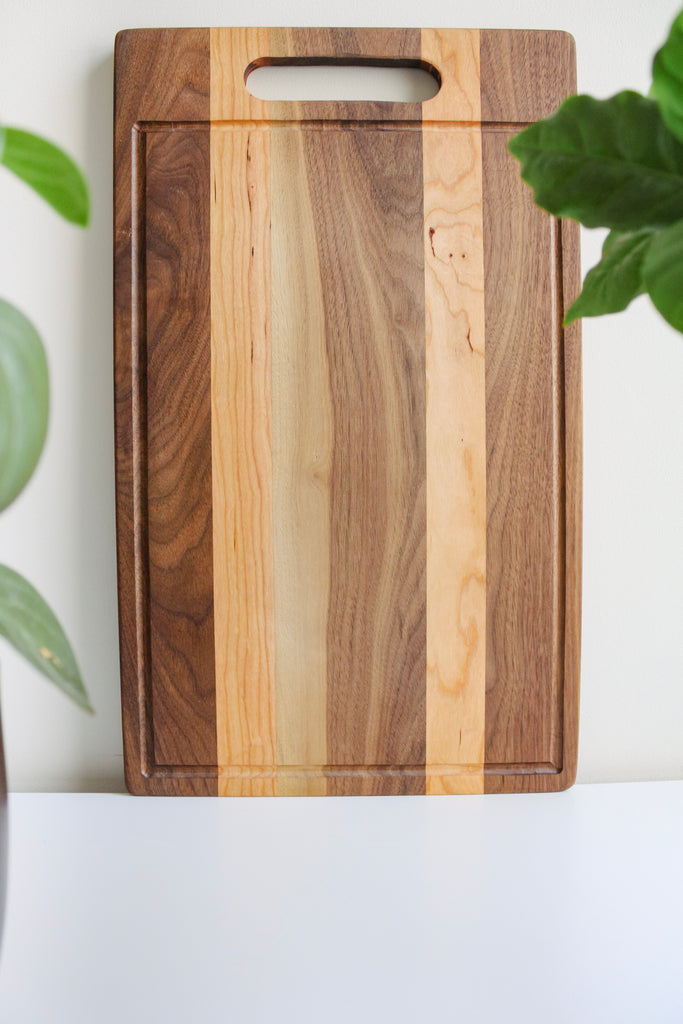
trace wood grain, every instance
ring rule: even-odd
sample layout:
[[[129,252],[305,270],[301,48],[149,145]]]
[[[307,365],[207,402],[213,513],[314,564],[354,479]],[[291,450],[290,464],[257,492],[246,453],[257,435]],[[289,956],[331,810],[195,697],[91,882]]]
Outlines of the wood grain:
[[[313,211],[307,187],[303,133],[297,127],[272,127],[273,372],[275,612],[277,716],[277,762],[280,767],[317,766],[317,775],[298,776],[279,772],[278,791],[325,795],[326,785],[323,767],[327,760],[327,640],[330,581],[330,489],[334,428],[321,279]]]
[[[330,465],[329,588],[327,615],[327,752],[329,793],[419,792],[424,790],[425,561],[424,306],[422,223],[421,136],[419,132],[378,133],[362,126],[365,119],[394,116],[400,111],[373,104],[333,104],[337,116],[354,116],[353,130],[301,128],[306,170],[298,188],[308,192],[315,236],[299,235],[303,249],[313,246],[317,252],[324,321],[322,325],[334,430]],[[419,32],[382,33],[360,30],[294,30],[278,39],[279,51],[298,57],[376,53],[379,42],[393,54],[420,56]],[[398,772],[372,775],[364,766],[413,766],[418,772],[403,776]],[[302,104],[302,117],[315,117],[321,104]],[[415,117],[420,107],[400,112],[401,117]]]
[[[582,516],[582,387],[581,322],[577,321],[563,329],[563,406],[561,424],[564,440],[564,582],[563,607],[560,611],[564,619],[564,681],[562,715],[562,770],[555,780],[557,789],[565,789],[575,783],[578,758],[581,637]],[[559,248],[562,254],[562,298],[560,308],[564,314],[581,290],[580,225],[572,221],[562,221],[560,225]],[[570,73],[576,68],[574,59],[570,66]],[[571,88],[575,88],[575,82],[571,79]]]
[[[481,127],[463,127],[449,132],[425,126],[423,140],[427,411],[426,430],[427,470],[427,792],[484,792],[486,604],[486,421]],[[448,81],[457,112],[468,122],[480,121],[479,32],[435,33],[432,29],[423,40],[423,57],[450,71]],[[449,109],[442,104],[440,114],[447,118]]]
[[[548,113],[575,86],[573,41],[566,34],[483,30],[215,29],[134,31],[118,36],[116,61],[115,190],[117,517],[123,713],[127,783],[133,792],[241,795],[430,793],[555,790],[572,783],[576,768],[580,647],[581,459],[580,337],[578,324],[563,332],[560,317],[579,288],[578,231],[537,211],[505,144],[521,124]],[[244,80],[250,67],[287,60],[385,63],[394,59],[438,68],[443,85],[435,98],[421,104],[343,103],[267,104],[250,96]]]
[[[219,775],[219,795],[274,795],[274,780],[250,777],[249,768],[275,765],[275,658],[273,628],[273,506],[271,421],[270,134],[267,126],[240,130],[218,124],[223,110],[222,73],[232,53],[223,54],[220,48],[225,33],[212,32],[211,225],[211,354],[213,518],[217,745],[219,773],[226,767],[243,766],[243,779]]]
[[[424,274],[421,235],[416,222],[422,223],[421,134],[414,132],[376,134],[359,128],[352,132],[319,132],[306,137],[308,175],[323,282],[326,337],[335,428],[331,478],[331,582],[328,618],[328,762],[332,765],[423,765],[425,760],[425,685],[426,623],[425,560],[426,556],[425,461]],[[381,781],[330,778],[329,791],[381,790]],[[425,780],[406,778],[404,791],[420,791]]]
[[[327,62],[352,63],[356,61],[379,65],[398,60],[402,63],[421,64],[421,35],[418,29],[334,28],[271,28],[271,63],[280,63],[286,60],[301,64]],[[309,120],[362,122],[421,121],[421,104],[381,102],[310,101],[301,103],[282,103],[277,106],[278,118],[291,121]]]
[[[535,206],[507,149],[508,132],[484,131],[484,230],[486,267],[488,532],[486,760],[488,764],[533,763],[558,766],[559,756],[562,673],[559,661],[559,604],[562,579],[558,572],[563,560],[558,467],[561,458],[556,383],[560,356],[555,287],[556,238],[552,220]],[[507,256],[511,248],[517,254],[513,266]]]
[[[213,672],[210,497],[205,482],[210,475],[210,407],[208,403],[208,131],[176,141],[161,134],[151,142],[137,124],[178,120],[206,124],[209,114],[208,32],[204,30],[149,30],[119,33],[116,43],[115,120],[115,404],[120,648],[126,782],[132,793],[216,793],[215,778],[194,776],[184,769],[193,764],[216,766],[215,715]],[[183,263],[184,277],[178,278],[177,262],[189,236],[196,249]],[[156,759],[181,768],[156,769]],[[180,176],[168,190],[169,173]]]
[[[270,105],[251,95],[245,84],[245,73],[252,64],[269,63],[271,30],[267,28],[231,28],[211,28],[211,118],[214,124],[218,121],[233,122],[253,120],[268,121],[270,114]]]
[[[576,91],[576,56],[574,39],[569,33],[561,31],[538,31],[480,30],[481,96],[481,115],[484,122],[531,122],[550,115],[568,94]]]
[[[462,126],[476,126],[481,118],[480,45],[480,31],[469,29],[423,29],[421,31],[421,57],[423,62],[439,71],[441,79],[439,90],[434,97],[422,104],[422,125],[442,124],[449,125],[455,122],[462,122]]]
[[[487,337],[487,574],[486,792],[564,788],[571,780],[576,758],[576,728],[569,729],[564,712],[574,715],[578,682],[578,664],[572,663],[568,676],[566,660],[567,568],[573,582],[571,636],[577,635],[575,591],[580,562],[576,539],[575,493],[580,486],[580,441],[574,436],[571,461],[567,462],[565,441],[567,408],[576,413],[577,376],[565,377],[565,337],[561,327],[565,291],[571,279],[577,284],[576,236],[566,235],[564,251],[560,224],[534,206],[531,193],[520,180],[518,166],[505,149],[512,129],[484,128],[483,147],[485,284]],[[575,86],[572,38],[563,33],[481,33],[482,117],[508,122],[545,116]],[[510,82],[511,71],[523,61],[539,70],[523,87]],[[572,564],[567,564],[567,537],[571,531]],[[575,510],[567,517],[567,494]],[[515,252],[514,264],[505,254]]]
[[[209,214],[207,187],[209,172],[209,136],[205,127],[189,132],[146,132],[145,241],[146,262],[147,418],[147,500],[149,583],[150,661],[153,714],[154,756],[156,765],[206,765],[216,762],[215,699],[213,637],[209,264]]]

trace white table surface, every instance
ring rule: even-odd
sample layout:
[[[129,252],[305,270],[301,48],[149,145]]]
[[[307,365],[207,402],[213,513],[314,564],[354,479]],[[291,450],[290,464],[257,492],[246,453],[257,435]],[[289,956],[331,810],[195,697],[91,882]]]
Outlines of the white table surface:
[[[13,795],[10,801],[11,824],[9,901],[0,972],[1,1024],[157,1024],[324,1022],[460,1022],[464,1024],[683,1023],[683,782],[582,786],[559,795],[443,798],[223,800],[133,798],[113,795]]]

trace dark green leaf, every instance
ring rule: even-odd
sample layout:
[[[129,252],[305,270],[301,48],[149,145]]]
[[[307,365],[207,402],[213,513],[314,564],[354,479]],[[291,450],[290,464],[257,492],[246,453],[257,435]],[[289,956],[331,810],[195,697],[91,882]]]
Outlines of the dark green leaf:
[[[569,309],[564,320],[565,325],[585,316],[596,316],[625,309],[633,298],[645,291],[641,276],[642,261],[653,236],[652,230],[646,229],[641,231],[625,233],[611,232],[605,240],[601,261],[587,273],[581,293]]]
[[[674,21],[668,39],[655,56],[653,66],[653,83],[651,93],[658,101],[665,122],[671,131],[679,140],[683,141],[683,10]]]
[[[33,326],[21,312],[7,302],[0,300],[0,510],[10,504],[28,481],[38,461],[46,435],[48,415],[48,374],[45,354],[41,340]]]
[[[0,633],[25,657],[66,694],[87,711],[92,711],[71,647],[57,619],[37,591],[24,579],[8,567],[0,565]]]
[[[89,218],[89,196],[87,184],[80,170],[69,156],[52,143],[31,133],[15,128],[8,127],[0,129],[0,162],[29,185],[66,219],[81,226],[87,225]]]
[[[626,90],[605,101],[582,95],[568,98],[553,115],[530,126],[510,141],[509,150],[522,164],[522,177],[534,190],[536,203],[556,216],[575,219],[590,227],[604,226],[621,231],[666,225],[683,217],[683,144],[674,137],[664,123],[656,102]]]
[[[642,271],[644,284],[655,306],[666,320],[679,331],[683,333],[683,219],[677,223],[658,232],[654,236],[644,258]]]

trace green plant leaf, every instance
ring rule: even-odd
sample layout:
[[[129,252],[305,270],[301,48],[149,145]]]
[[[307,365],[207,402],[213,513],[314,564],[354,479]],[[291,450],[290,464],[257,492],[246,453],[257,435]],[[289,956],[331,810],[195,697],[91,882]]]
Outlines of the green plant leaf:
[[[604,242],[601,261],[589,271],[585,279],[581,293],[568,310],[564,320],[565,326],[582,317],[596,316],[625,309],[634,298],[645,290],[641,277],[641,270],[643,259],[654,233],[649,228],[640,231],[624,233],[611,232]]]
[[[655,306],[665,319],[679,331],[683,333],[683,219],[677,223],[656,233],[645,255],[642,270],[644,284]]]
[[[553,115],[532,125],[511,139],[508,150],[522,163],[522,177],[534,190],[536,203],[556,216],[575,219],[589,227],[605,226],[621,232],[665,225],[683,217],[683,144],[674,137],[664,123],[656,102],[631,91],[625,91],[603,101],[585,95],[573,96],[563,102]]]
[[[683,141],[683,10],[674,21],[667,40],[655,56],[653,64],[653,81],[651,93],[658,101],[663,118],[669,129],[679,140]]]
[[[30,477],[39,459],[46,435],[49,403],[47,362],[41,340],[32,324],[19,310],[0,299],[0,511],[9,505],[20,492]]]
[[[86,226],[89,219],[89,192],[84,176],[72,159],[63,151],[52,143],[36,135],[16,128],[6,127],[0,129],[0,162],[30,186],[67,220],[81,226]]]
[[[88,711],[92,711],[71,647],[59,623],[51,610],[32,585],[8,567],[0,565],[0,632],[19,652],[81,707]]]

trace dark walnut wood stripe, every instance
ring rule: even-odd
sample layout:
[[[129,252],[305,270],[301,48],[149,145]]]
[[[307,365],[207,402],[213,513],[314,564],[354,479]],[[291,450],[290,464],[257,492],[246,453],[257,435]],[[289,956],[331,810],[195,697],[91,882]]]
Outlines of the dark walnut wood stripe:
[[[401,29],[295,28],[291,29],[271,29],[271,60],[293,59],[302,64],[334,60],[347,64],[357,60],[371,60],[373,64],[380,65],[398,60],[421,62],[421,31],[417,29]],[[288,120],[297,119],[399,121],[411,120],[420,121],[422,114],[422,104],[396,104],[385,102],[336,102],[326,101],[276,105],[276,115]]]
[[[209,242],[209,130],[204,126],[196,130],[146,132],[145,245],[146,250],[148,521],[150,609],[150,643],[155,765],[210,766],[216,763],[216,720],[214,659],[211,433]]]
[[[483,130],[483,191],[486,319],[487,497],[487,624],[486,765],[536,763],[559,768],[562,676],[558,635],[563,563],[562,501],[556,469],[562,458],[557,403],[560,399],[556,385],[560,360],[555,263],[558,256],[553,221],[535,206],[505,146],[511,133]],[[509,261],[510,247],[516,254],[514,262]]]
[[[561,31],[540,31],[480,30],[481,105],[482,122],[531,122],[550,115],[567,96],[576,91],[576,59],[574,38],[569,34]]]
[[[212,604],[210,463],[208,202],[209,30],[148,30],[121,33],[117,36],[115,103],[115,354],[119,610],[125,764],[128,788],[135,793],[216,794],[216,779],[190,775],[192,766],[216,766]],[[147,132],[144,125],[161,122],[199,122],[202,130]]]
[[[425,540],[425,411],[422,141],[419,129],[379,133],[356,122],[347,129],[306,127],[273,129],[273,188],[306,190],[314,236],[297,239],[300,248],[316,250],[332,423],[329,477],[329,536],[326,653],[327,764],[350,769],[328,774],[328,794],[424,792],[426,639]],[[394,33],[292,30],[270,40],[272,56],[396,54],[420,57],[420,32]],[[278,175],[276,132],[300,133],[305,177],[287,183]],[[375,108],[365,104],[337,104],[336,115],[364,121],[378,116]],[[363,767],[412,766],[412,774],[378,775]],[[302,105],[302,117],[316,117],[317,103]],[[408,114],[402,107],[400,117],[420,116],[418,106]],[[299,309],[302,326],[307,322],[307,309]],[[395,117],[398,111],[383,109],[382,116]],[[274,293],[273,310],[282,299]]]
[[[335,429],[331,484],[331,552],[328,630],[328,763],[341,764],[420,766],[425,760],[426,591],[425,420],[423,214],[421,171],[422,141],[419,131],[378,134],[358,129],[351,133],[306,133],[305,150],[321,266]],[[423,777],[367,778],[329,778],[327,792],[422,792]]]
[[[482,145],[486,340],[487,530],[486,792],[560,789],[573,782],[576,760],[576,708],[578,700],[578,661],[570,659],[569,675],[565,663],[566,644],[579,645],[575,599],[567,619],[567,578],[575,589],[581,560],[576,542],[576,492],[580,490],[580,441],[574,440],[569,461],[564,443],[568,408],[573,421],[580,382],[575,372],[565,380],[565,338],[561,327],[566,285],[578,291],[578,254],[576,233],[568,234],[563,247],[560,225],[537,208],[505,146],[514,130],[484,126]],[[510,123],[545,116],[574,88],[572,39],[562,33],[521,33],[481,32],[481,81],[482,119]],[[573,351],[580,339],[572,333]],[[573,509],[568,519],[567,494]]]

